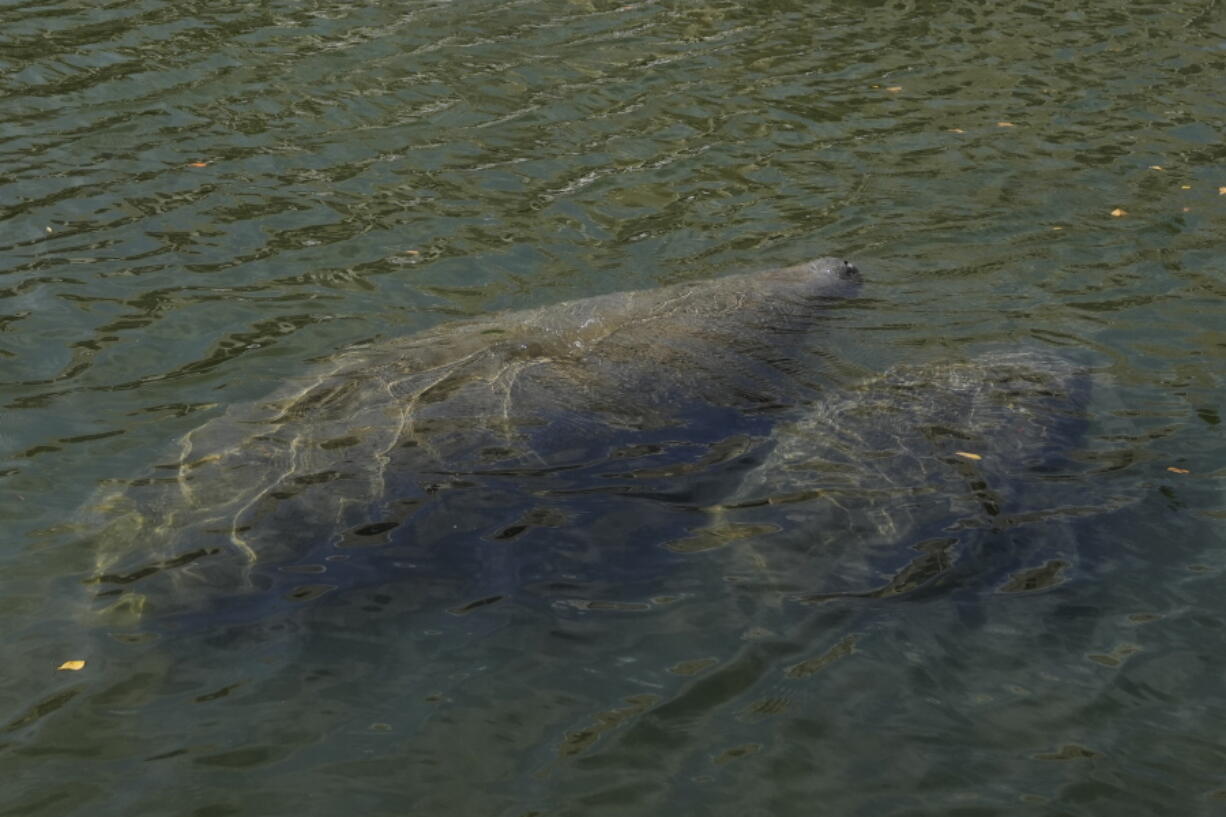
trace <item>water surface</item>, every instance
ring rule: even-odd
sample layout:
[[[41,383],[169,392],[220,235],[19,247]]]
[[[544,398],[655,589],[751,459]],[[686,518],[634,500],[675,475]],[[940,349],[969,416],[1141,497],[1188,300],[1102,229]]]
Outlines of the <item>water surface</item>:
[[[1224,119],[1226,21],[1217,2],[1155,3],[648,3],[535,2],[194,3],[44,1],[0,5],[0,513],[5,522],[0,585],[4,670],[0,683],[0,795],[8,814],[291,814],[333,811],[493,814],[1099,814],[1212,813],[1226,797],[1220,729],[1222,486]],[[922,366],[1000,348],[1035,349],[1085,363],[1095,381],[1068,497],[1087,514],[985,537],[983,546],[1035,567],[1054,551],[1071,560],[1060,580],[1028,593],[999,593],[1000,577],[898,596],[799,604],[763,583],[735,582],[763,547],[751,536],[682,557],[634,537],[634,519],[612,514],[599,537],[627,543],[586,575],[585,598],[648,600],[630,608],[492,605],[465,616],[421,616],[434,587],[371,582],[305,616],[246,617],[249,627],[181,636],[101,623],[88,597],[98,554],[72,520],[97,491],[168,461],[183,434],[269,393],[339,351],[463,318],[791,263],[827,253],[854,258],[867,272],[863,295],[823,326],[811,383],[847,389],[899,362]],[[74,657],[89,663],[78,673],[54,671]]]

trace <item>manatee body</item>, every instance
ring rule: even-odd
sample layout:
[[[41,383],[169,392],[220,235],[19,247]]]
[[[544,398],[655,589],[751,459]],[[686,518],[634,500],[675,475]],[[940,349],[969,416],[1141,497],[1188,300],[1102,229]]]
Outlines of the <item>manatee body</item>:
[[[1006,592],[1037,590],[1058,583],[1074,555],[1075,543],[1061,540],[1066,522],[1096,510],[1075,499],[1081,467],[1070,458],[1083,442],[1091,380],[1085,368],[1046,352],[1018,351],[985,354],[966,361],[897,366],[846,389],[824,395],[800,418],[774,427],[770,453],[723,504],[716,525],[689,541],[741,540],[754,565],[741,564],[740,580],[760,588],[768,585],[792,601],[815,603],[841,598],[886,598],[959,581],[961,576],[974,575],[973,585]]]
[[[95,503],[91,524],[100,527],[96,589],[111,607],[175,614],[190,609],[224,589],[234,592],[229,608],[304,599],[395,571],[408,578],[466,571],[478,596],[483,574],[499,574],[502,591],[519,584],[511,548],[489,546],[535,528],[573,531],[566,546],[577,561],[596,559],[616,532],[594,539],[585,530],[628,523],[592,510],[626,488],[609,477],[647,461],[659,465],[655,487],[668,491],[673,476],[742,452],[771,410],[796,403],[805,389],[791,366],[797,348],[832,301],[856,293],[860,279],[856,267],[838,259],[821,259],[795,266],[641,291],[618,293],[457,323],[345,353],[263,402],[238,406],[182,438],[177,460]],[[535,552],[534,576],[568,572],[556,547]]]

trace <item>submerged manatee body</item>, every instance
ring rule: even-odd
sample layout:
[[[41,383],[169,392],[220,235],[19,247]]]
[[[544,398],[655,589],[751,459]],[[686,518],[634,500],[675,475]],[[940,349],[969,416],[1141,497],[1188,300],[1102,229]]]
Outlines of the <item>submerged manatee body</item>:
[[[770,587],[792,602],[819,603],[841,598],[883,599],[944,585],[948,589],[970,575],[975,591],[1021,592],[1057,585],[1076,554],[1076,543],[1067,541],[1067,522],[1101,512],[1104,500],[1079,496],[1081,466],[1071,458],[1083,443],[1091,381],[1086,368],[1049,353],[1033,351],[990,352],[965,361],[897,366],[847,389],[824,395],[799,419],[775,427],[771,452],[721,507],[719,522],[689,542],[744,540],[754,565],[741,571],[738,580],[759,588]]]
[[[109,607],[172,616],[212,603],[218,616],[255,617],[292,599],[308,599],[351,584],[387,581],[389,573],[419,581],[414,590],[442,605],[477,606],[533,582],[564,582],[598,559],[616,581],[618,560],[604,551],[634,538],[633,513],[625,506],[606,512],[628,490],[618,473],[640,466],[639,484],[666,493],[679,487],[673,476],[734,459],[751,445],[764,417],[801,399],[804,387],[794,368],[796,350],[832,301],[857,292],[860,274],[844,260],[821,259],[791,267],[642,291],[618,293],[448,325],[347,353],[266,401],[239,406],[182,438],[178,459],[95,503],[100,569],[92,581]],[[550,547],[517,554],[510,544],[536,529],[552,530]],[[440,574],[462,577],[441,588],[428,583]]]

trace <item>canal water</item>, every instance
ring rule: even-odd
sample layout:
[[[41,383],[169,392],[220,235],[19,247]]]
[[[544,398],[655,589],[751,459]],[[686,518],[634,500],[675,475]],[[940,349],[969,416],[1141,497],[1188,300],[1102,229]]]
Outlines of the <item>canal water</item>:
[[[549,815],[1129,815],[1218,813],[1226,800],[1223,399],[1226,370],[1226,13],[1219,2],[605,2],[527,0],[234,2],[4,0],[0,6],[0,811],[6,815]],[[456,474],[431,474],[455,529],[433,531],[448,549],[329,548],[322,530],[307,563],[280,555],[257,588],[192,565],[190,527],[159,526],[125,538],[95,521],[100,497],[128,496],[164,477],[198,428],[230,428],[230,453],[244,451],[243,418],[329,365],[450,324],[615,292],[703,281],[829,255],[855,260],[865,279],[859,292],[823,313],[786,369],[804,395],[756,413],[700,418],[705,438],[628,429],[598,470],[502,477],[523,493],[469,503]],[[662,362],[660,383],[691,376]]]

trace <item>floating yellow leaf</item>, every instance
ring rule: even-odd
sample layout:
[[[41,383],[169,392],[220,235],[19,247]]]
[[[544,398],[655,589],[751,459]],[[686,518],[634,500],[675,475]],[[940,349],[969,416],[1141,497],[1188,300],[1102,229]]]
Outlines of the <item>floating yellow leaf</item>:
[[[1170,466],[1166,469],[1170,472],[1178,474],[1188,474],[1191,472],[1189,470],[1173,466]]]
[[[1157,171],[1163,171],[1164,169],[1162,166],[1158,165],[1150,165],[1149,169]]]
[[[1218,191],[1220,196],[1221,195],[1226,195],[1226,186],[1219,186]]]
[[[61,671],[78,671],[84,668],[86,664],[86,660],[69,660],[62,663],[57,669]]]
[[[420,251],[411,249],[409,250],[404,250],[402,254],[409,255],[414,255],[412,256],[420,255]]]
[[[970,460],[977,461],[982,460],[982,456],[974,453],[961,451],[957,451],[953,453],[957,456]]]
[[[1005,128],[1009,128],[1016,127],[1014,123],[1006,121],[1000,121],[996,123],[997,127]]]
[[[1121,208],[1117,208],[1111,211],[1110,215],[1114,217],[1122,217],[1128,215],[1127,211]]]
[[[1192,207],[1184,206],[1181,211],[1186,213],[1192,211]]]
[[[885,88],[886,92],[897,93],[903,91],[902,86],[890,86]]]
[[[960,134],[965,133],[964,129],[958,128],[952,128],[947,131],[951,133]]]
[[[1052,225],[1051,230],[1056,231],[1062,231],[1064,228],[1061,226],[1053,226]]]
[[[192,162],[187,166],[200,168],[201,167],[207,167],[209,163],[205,162],[201,162]]]
[[[1188,190],[1192,189],[1192,185],[1184,184],[1186,185],[1181,185],[1181,189]]]

